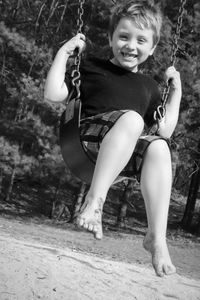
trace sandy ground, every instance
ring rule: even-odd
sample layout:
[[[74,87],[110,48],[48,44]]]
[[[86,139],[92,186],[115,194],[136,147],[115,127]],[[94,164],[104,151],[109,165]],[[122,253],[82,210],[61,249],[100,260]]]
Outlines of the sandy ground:
[[[78,231],[72,226],[67,225],[61,228],[39,223],[32,221],[16,220],[0,217],[0,300],[27,300],[31,299],[54,300],[84,300],[88,299],[97,300],[128,300],[136,299],[140,300],[189,299],[200,299],[200,245],[196,243],[170,242],[170,252],[178,270],[178,274],[162,278],[157,277],[151,267],[149,255],[142,248],[142,236],[125,234],[105,233],[104,241],[95,241],[90,234]]]

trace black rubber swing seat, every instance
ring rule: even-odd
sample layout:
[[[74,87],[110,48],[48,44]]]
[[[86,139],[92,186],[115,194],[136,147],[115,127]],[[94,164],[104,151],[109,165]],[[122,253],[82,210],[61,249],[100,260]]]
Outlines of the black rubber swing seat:
[[[64,161],[74,175],[86,183],[90,184],[93,174],[95,165],[89,158],[85,152],[80,139],[80,135],[79,128],[80,124],[81,104],[81,100],[76,98],[70,100],[70,102],[66,105],[66,109],[63,113],[60,120],[60,143],[62,156]]]

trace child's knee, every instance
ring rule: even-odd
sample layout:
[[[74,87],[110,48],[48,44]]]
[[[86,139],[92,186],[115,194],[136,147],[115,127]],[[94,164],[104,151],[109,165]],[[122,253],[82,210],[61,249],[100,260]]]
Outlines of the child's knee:
[[[152,142],[149,146],[147,150],[146,156],[148,156],[148,158],[156,162],[163,163],[171,161],[171,155],[169,147],[167,142],[163,139],[159,139]]]
[[[129,136],[130,134],[130,138],[135,138],[138,134],[138,138],[142,132],[144,127],[144,123],[143,119],[137,112],[133,111],[129,111],[122,115],[118,121],[118,125],[122,127],[120,128],[125,131]]]

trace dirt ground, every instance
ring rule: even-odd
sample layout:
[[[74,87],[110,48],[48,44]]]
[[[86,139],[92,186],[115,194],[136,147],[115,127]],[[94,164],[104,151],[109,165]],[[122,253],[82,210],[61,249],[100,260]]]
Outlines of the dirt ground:
[[[79,230],[72,224],[67,222],[65,218],[58,221],[49,218],[55,191],[53,187],[46,188],[22,182],[15,184],[11,199],[7,202],[1,195],[0,204],[0,300],[34,300],[38,299],[47,300],[131,300],[135,299],[144,300],[162,300],[166,299],[195,300],[200,299],[200,238],[181,229],[180,222],[184,212],[185,198],[173,191],[170,207],[167,238],[170,252],[173,261],[177,268],[177,274],[162,278],[157,277],[152,268],[149,254],[142,247],[142,241],[144,237],[147,225],[144,205],[139,193],[135,192],[132,197],[124,227],[116,227],[116,220],[119,204],[116,199],[117,194],[110,194],[110,200],[106,202],[103,217],[104,237],[102,241],[95,240],[91,234]],[[72,210],[76,195],[76,191],[65,188],[59,192],[58,198],[65,201],[68,208]]]
[[[52,221],[45,219],[13,217],[5,215],[0,217],[0,300],[27,300],[31,299],[54,300],[84,300],[88,299],[97,300],[130,300],[134,299],[143,300],[155,300],[174,299],[187,300],[200,299],[200,244],[198,238],[193,241],[189,239],[178,238],[168,239],[169,247],[172,258],[177,268],[178,273],[164,278],[157,277],[152,269],[149,255],[142,247],[143,234],[126,234],[118,231],[104,230],[105,235],[103,241],[96,241],[91,234],[77,230],[72,224],[53,225]]]

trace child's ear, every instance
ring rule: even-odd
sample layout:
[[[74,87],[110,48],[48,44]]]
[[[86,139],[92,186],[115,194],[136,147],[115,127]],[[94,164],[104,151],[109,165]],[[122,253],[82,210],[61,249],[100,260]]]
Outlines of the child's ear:
[[[157,44],[154,46],[153,47],[150,51],[150,54],[148,55],[152,56],[156,48]]]

